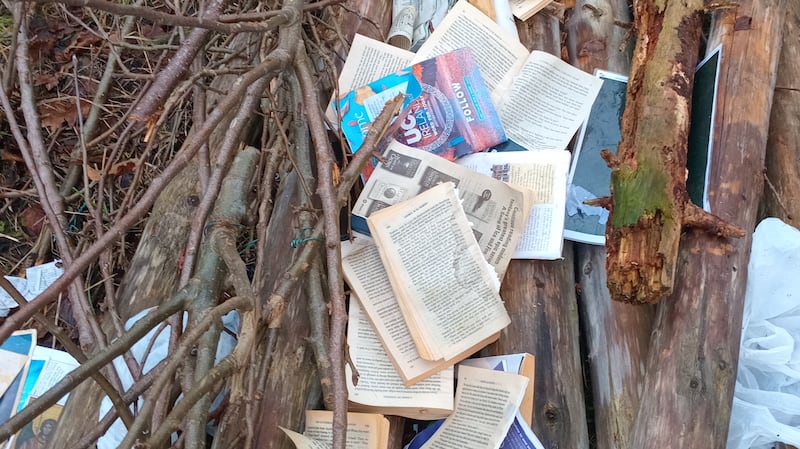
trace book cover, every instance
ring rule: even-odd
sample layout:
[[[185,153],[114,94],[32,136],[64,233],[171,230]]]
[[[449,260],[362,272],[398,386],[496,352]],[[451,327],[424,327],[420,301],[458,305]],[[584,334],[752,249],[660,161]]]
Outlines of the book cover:
[[[387,101],[401,93],[406,95],[403,111],[390,129],[391,138],[403,144],[433,153],[452,161],[460,157],[487,149],[505,141],[506,136],[483,79],[469,49],[464,48],[418,63],[350,92],[338,100],[338,107],[342,115],[342,130],[353,152],[360,148],[369,129],[369,124],[376,119]],[[372,171],[366,170],[365,179]]]

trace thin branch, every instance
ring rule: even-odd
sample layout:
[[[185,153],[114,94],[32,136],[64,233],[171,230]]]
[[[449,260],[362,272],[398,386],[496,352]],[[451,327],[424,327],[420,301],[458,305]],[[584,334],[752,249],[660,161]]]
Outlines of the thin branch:
[[[247,22],[233,23],[226,23],[205,17],[193,17],[164,13],[152,8],[140,7],[104,0],[33,0],[37,3],[45,4],[52,3],[58,3],[75,7],[86,7],[101,10],[115,15],[141,17],[152,21],[158,25],[166,25],[190,27],[230,34],[246,32],[264,32],[271,31],[291,21],[287,16],[280,14],[274,16],[262,23],[251,23]]]
[[[236,80],[228,95],[223,98],[212,112],[203,126],[186,141],[183,148],[173,159],[160,175],[153,180],[150,186],[141,197],[106,233],[103,237],[99,238],[68,266],[62,275],[33,301],[6,319],[0,327],[0,342],[4,341],[36,312],[55,301],[61,291],[96,259],[99,254],[145,215],[165,187],[188,163],[222,118],[226,114],[239,102],[247,87],[260,78],[277,74],[292,62],[292,53],[279,48],[269,54],[264,61]],[[10,121],[10,114],[5,117]]]
[[[186,304],[197,294],[197,283],[191,283],[157,308],[135,323],[126,335],[118,339],[100,351],[89,360],[72,371],[40,397],[32,401],[21,411],[0,426],[0,441],[6,440],[34,418],[53,405],[63,396],[89,377],[96,371],[110,362],[129,348],[151,330],[169,316],[185,308]]]

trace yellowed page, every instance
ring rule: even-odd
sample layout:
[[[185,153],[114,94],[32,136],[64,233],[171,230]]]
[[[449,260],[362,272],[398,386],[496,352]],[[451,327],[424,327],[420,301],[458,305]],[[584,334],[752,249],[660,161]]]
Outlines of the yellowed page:
[[[416,63],[457,49],[466,47],[470,49],[487,86],[492,94],[492,98],[496,101],[506,93],[505,86],[509,86],[514,74],[520,70],[529,53],[517,38],[510,35],[488,17],[467,1],[461,0],[447,13],[444,19],[418,51],[412,62]]]
[[[506,327],[510,320],[498,292],[499,281],[494,270],[484,259],[452,182],[445,182],[423,192],[411,199],[373,213],[367,220],[392,286],[421,357],[428,360],[450,359],[455,358],[476,344]]]
[[[549,4],[554,0],[509,0],[512,12],[519,19],[524,21],[531,17]]]
[[[550,260],[562,258],[563,234],[565,216],[567,175],[569,170],[570,154],[564,150],[544,150],[540,151],[526,151],[478,153],[459,159],[458,164],[472,169],[479,173],[507,182],[514,186],[533,190],[535,199],[522,238],[517,247],[513,257],[519,259],[543,259]]]
[[[383,415],[370,413],[357,413],[349,412],[347,416],[347,425],[346,448],[351,449],[385,449],[388,445],[388,432],[389,422]],[[333,412],[323,410],[307,410],[304,435],[320,442],[330,444],[332,440],[332,430]]]
[[[349,401],[386,413],[416,419],[438,419],[449,415],[453,408],[453,396],[454,370],[452,366],[408,387],[404,384],[357,299],[351,295],[347,338],[350,357],[358,372],[358,383],[354,385],[352,377],[353,373],[349,363],[346,367],[346,374]],[[406,352],[413,352],[413,356],[418,359],[412,339],[406,334]],[[393,324],[397,327],[402,327],[403,319],[398,310],[396,320]]]
[[[422,448],[427,449],[447,449],[458,447],[473,449],[498,449],[514,419],[517,410],[522,400],[528,379],[517,374],[467,366],[458,366],[458,385],[455,410],[451,416],[447,418],[440,428]]]
[[[285,428],[278,426],[292,441],[297,449],[329,449],[333,446],[329,443],[325,443],[308,437],[304,435]]]
[[[339,95],[343,95],[356,88],[360,87],[410,65],[410,61],[414,57],[414,53],[393,46],[356,33],[338,79]],[[338,127],[339,122],[335,109],[329,104],[326,114],[327,118]],[[332,97],[331,102],[336,98]]]
[[[501,121],[510,139],[529,150],[556,149],[565,149],[582,122],[586,119],[602,84],[602,80],[570,65],[557,57],[544,52],[534,51],[515,78],[509,94],[502,97],[497,106]]]
[[[376,332],[381,336],[382,343],[404,384],[409,386],[429,377],[446,367],[444,363],[425,360],[420,357],[391,286],[388,276],[374,242],[369,238],[356,234],[353,241],[342,242],[342,265],[345,278],[353,291],[359,303],[358,310],[363,306],[364,313],[372,323]],[[454,374],[450,373],[448,377],[452,380]]]

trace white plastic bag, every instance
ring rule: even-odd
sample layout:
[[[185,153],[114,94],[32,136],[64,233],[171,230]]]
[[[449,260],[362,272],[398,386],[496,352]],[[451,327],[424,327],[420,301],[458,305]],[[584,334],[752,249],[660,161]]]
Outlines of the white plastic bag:
[[[773,217],[760,222],[755,232],[749,265],[739,365],[727,446],[727,449],[772,448],[777,441],[800,447],[800,231]]]

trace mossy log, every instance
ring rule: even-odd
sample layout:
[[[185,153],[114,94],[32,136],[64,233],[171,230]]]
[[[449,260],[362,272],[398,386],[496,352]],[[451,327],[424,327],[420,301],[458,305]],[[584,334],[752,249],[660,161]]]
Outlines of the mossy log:
[[[649,305],[637,306],[611,300],[607,285],[605,267],[606,254],[605,247],[575,243],[576,278],[580,286],[578,300],[582,334],[588,356],[588,369],[591,380],[596,447],[611,449],[631,449],[630,440],[644,378],[647,353],[655,309]],[[567,19],[567,44],[571,64],[589,73],[599,68],[622,74],[629,73],[633,37],[624,25],[632,22],[632,13],[627,0],[579,0]]]
[[[546,448],[588,449],[589,441],[583,392],[583,375],[580,360],[578,318],[574,273],[574,261],[570,249],[565,249],[565,259],[556,261],[526,260],[512,260],[502,283],[501,293],[512,322],[501,334],[500,339],[486,350],[491,354],[502,354],[528,352],[536,356],[536,369],[534,387],[533,429]],[[560,52],[559,18],[541,12],[525,22],[517,22],[521,42],[530,50],[536,49],[555,54]]]
[[[704,211],[689,201],[686,189],[686,165],[692,86],[699,53],[702,18],[706,5],[703,0],[644,0],[636,3],[636,25],[637,37],[627,91],[626,109],[622,121],[622,140],[615,156],[606,151],[605,157],[612,169],[610,214],[606,231],[608,287],[613,299],[634,303],[655,303],[672,292],[676,271],[676,262],[682,230],[686,226],[695,226],[725,237],[742,237],[745,231]]]
[[[632,439],[633,448],[724,448],[726,444],[739,350],[743,307],[752,233],[741,239],[729,240],[712,236],[701,230],[693,230],[685,234],[676,271],[677,279],[673,295],[660,303],[650,344],[645,381]],[[711,208],[722,218],[751,231],[755,228],[756,211],[763,187],[763,168],[772,100],[787,4],[792,0],[738,0],[734,8],[717,11],[708,48],[722,44],[722,58],[720,62],[717,109],[714,120],[713,150],[708,192]]]

